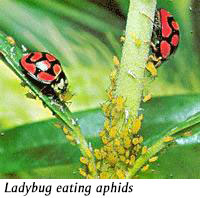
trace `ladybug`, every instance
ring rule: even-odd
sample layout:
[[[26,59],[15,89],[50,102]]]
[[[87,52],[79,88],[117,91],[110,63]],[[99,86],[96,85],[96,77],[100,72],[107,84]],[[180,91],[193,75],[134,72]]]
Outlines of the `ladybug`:
[[[20,64],[23,71],[23,72],[26,76],[33,84],[39,88],[44,95],[51,96],[55,98],[57,98],[59,94],[64,94],[66,91],[68,84],[67,78],[66,77],[62,69],[61,65],[59,61],[56,57],[51,54],[44,52],[30,52],[32,53],[25,54],[20,60]]]
[[[154,63],[155,67],[159,67],[161,63],[162,63],[167,60],[170,56],[170,55],[174,54],[179,44],[180,36],[179,25],[172,15],[166,10],[162,8],[156,11],[153,28],[153,31],[151,41],[151,48],[152,54],[150,57]]]

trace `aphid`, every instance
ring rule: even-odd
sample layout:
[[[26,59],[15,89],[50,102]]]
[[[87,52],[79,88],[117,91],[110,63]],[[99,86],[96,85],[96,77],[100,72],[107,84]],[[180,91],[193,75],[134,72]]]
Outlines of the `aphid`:
[[[116,98],[115,102],[117,111],[119,112],[122,111],[123,108],[125,103],[125,99],[121,96],[120,96]]]
[[[139,117],[139,119],[141,122],[144,118],[144,115],[142,113]]]
[[[115,56],[114,55],[113,60],[114,65],[120,65],[120,62],[117,56]]]
[[[115,147],[116,146],[120,146],[120,140],[119,139],[115,139],[114,142]]]
[[[15,40],[12,38],[14,37],[8,36],[6,38],[9,43],[9,44],[14,45],[16,44]]]
[[[99,149],[95,149],[94,152],[95,157],[99,160],[102,158],[101,155],[101,153]]]
[[[125,36],[121,36],[120,38],[120,42],[124,42],[125,40]]]
[[[158,160],[158,156],[155,156],[149,159],[150,164],[151,163],[152,163]]]
[[[170,136],[166,136],[165,138],[164,136],[164,142],[170,142],[174,140],[174,138]]]
[[[133,122],[132,128],[131,129],[133,134],[137,134],[140,129],[141,129],[141,123],[142,125],[141,120],[142,119],[136,118]]]
[[[112,139],[113,138],[116,136],[117,132],[117,127],[112,127],[109,131],[109,135]]]
[[[192,136],[192,131],[186,131],[188,132],[184,132],[183,136],[188,137]]]
[[[143,146],[142,151],[142,155],[146,154],[148,150],[147,146]]]
[[[123,170],[119,169],[116,171],[116,175],[117,175],[119,179],[125,179],[125,172]]]
[[[108,179],[110,175],[109,173],[105,171],[105,172],[100,173],[100,179]]]
[[[156,77],[158,72],[157,71],[157,70],[153,62],[152,61],[148,61],[148,63],[146,65],[146,69],[150,72],[153,77]],[[151,56],[148,57],[151,58]],[[154,58],[154,57],[153,56],[153,58]]]
[[[89,162],[87,158],[83,157],[80,157],[80,162],[84,164],[88,164],[88,162]]]
[[[131,36],[133,40],[133,41],[135,44],[137,48],[141,47],[142,41],[137,37],[135,33],[132,33]]]
[[[92,156],[91,152],[89,148],[87,148],[86,151],[86,155],[90,158],[92,158]]]
[[[125,153],[125,149],[121,146],[117,148],[117,152],[122,155]]]
[[[84,169],[80,168],[79,171],[79,172],[82,176],[86,177],[87,175]]]
[[[149,95],[144,96],[143,101],[144,102],[146,102],[152,99],[152,94],[147,94]]]
[[[106,135],[106,132],[103,130],[99,132],[99,136],[102,137]]]
[[[64,94],[66,91],[68,84],[67,78],[66,77],[63,71],[60,63],[56,58],[56,57],[48,53],[44,52],[32,52],[28,54],[26,54],[21,58],[20,63],[24,73],[29,80],[36,86],[40,89],[43,94],[48,96],[52,96],[56,99],[59,94]]]
[[[54,122],[54,126],[57,128],[63,128],[63,132],[64,130],[64,129],[61,123],[60,122],[56,122],[55,124]]]
[[[36,99],[36,97],[33,93],[29,92],[25,94],[27,98],[34,99]]]
[[[135,145],[139,144],[139,138],[133,138],[132,143]]]
[[[144,166],[141,170],[143,172],[147,171],[149,169],[149,165],[148,164]]]
[[[127,149],[131,147],[131,139],[129,137],[125,137],[124,140],[124,147],[127,148]]]
[[[66,139],[72,142],[74,141],[74,138],[71,134],[67,134],[66,137]]]

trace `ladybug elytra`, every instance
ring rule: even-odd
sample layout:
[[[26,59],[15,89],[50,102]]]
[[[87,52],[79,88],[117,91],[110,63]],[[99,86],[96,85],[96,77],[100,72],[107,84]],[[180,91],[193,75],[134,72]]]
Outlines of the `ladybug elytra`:
[[[170,56],[170,55],[174,54],[179,44],[180,36],[179,25],[172,15],[166,10],[162,8],[156,11],[152,35],[151,44],[152,55],[150,57],[154,63],[155,67],[159,67],[161,63],[167,60]]]
[[[43,94],[49,96],[57,97],[58,94],[62,94],[66,91],[68,84],[67,78],[66,77],[63,71],[60,63],[56,58],[56,57],[48,53],[44,52],[32,52],[28,54],[26,54],[21,58],[20,63],[24,73],[29,80],[36,86],[40,89]]]

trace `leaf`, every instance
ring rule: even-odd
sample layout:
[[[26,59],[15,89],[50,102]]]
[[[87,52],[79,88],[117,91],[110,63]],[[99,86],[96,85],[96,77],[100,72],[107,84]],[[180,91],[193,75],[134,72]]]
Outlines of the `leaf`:
[[[165,130],[174,126],[175,124],[183,122],[192,116],[200,112],[200,105],[199,101],[200,99],[200,95],[176,95],[178,96],[164,97],[159,97],[155,98],[147,103],[144,104],[143,107],[145,114],[145,118],[144,120],[142,130],[143,128],[143,133],[144,139],[147,139],[153,136],[157,136]]]
[[[124,14],[127,15],[128,11],[129,3],[129,1],[120,0],[116,0],[119,5],[121,8]]]
[[[53,178],[50,166],[63,165],[67,167],[62,169],[65,178],[74,178],[79,177],[77,170],[80,154],[76,146],[73,146],[66,141],[61,129],[56,128],[52,124],[58,121],[55,119],[49,120],[25,125],[5,131],[3,136],[0,137],[0,149],[1,153],[0,164],[0,172],[3,173],[15,173],[13,172],[36,170],[39,168],[49,167],[49,173]],[[185,120],[199,112],[200,108],[200,102],[199,104],[200,95],[187,95],[183,96],[177,96],[154,98],[151,102],[143,104],[144,112],[144,120],[142,133],[145,138],[145,141],[154,142],[156,138],[161,135],[164,130],[178,123],[184,122]],[[154,164],[161,164],[152,168],[156,170],[152,175],[148,172],[143,174],[142,178],[169,178],[172,173],[174,178],[187,178],[190,173],[186,171],[189,167],[193,167],[193,171],[189,177],[194,177],[195,171],[200,169],[196,168],[200,161],[198,156],[200,147],[199,146],[199,137],[198,126],[191,137],[184,137],[180,136],[177,140],[177,144],[175,144],[166,149],[159,154],[159,160]],[[98,132],[103,125],[104,117],[99,109],[95,109],[76,113],[76,114],[84,134],[86,135],[88,140],[91,142],[93,147],[100,147],[100,142],[98,138]],[[178,168],[180,164],[176,162],[180,159],[184,161],[182,171]],[[67,168],[76,167],[70,171]],[[46,173],[44,178],[48,178],[48,173]],[[169,159],[167,164],[165,159]],[[198,172],[195,177],[199,177]],[[184,140],[184,144],[180,143]],[[197,152],[193,152],[195,148]],[[176,177],[176,171],[178,171]],[[56,178],[56,172],[54,178]]]
[[[143,173],[138,176],[141,178],[175,178],[179,179],[190,178],[200,178],[200,140],[199,109],[200,111],[199,99],[200,95],[186,95],[184,96],[162,97],[159,102],[158,100],[153,102],[156,106],[155,112],[152,108],[146,108],[147,115],[150,115],[150,111],[152,113],[151,117],[146,116],[146,124],[144,124],[143,133],[145,141],[145,144],[153,143],[154,142],[165,135],[169,130],[167,129],[177,126],[176,130],[178,131],[180,126],[180,130],[182,133],[175,134],[175,142],[168,146],[158,154],[159,160],[155,162],[151,165],[151,169],[146,173]],[[155,130],[153,134],[147,134],[147,128],[144,127],[149,127],[152,133],[152,129]],[[156,111],[159,111],[158,114],[155,114]]]
[[[6,131],[0,137],[0,149],[1,153],[0,166],[0,172],[14,172],[22,170],[35,168],[48,166],[60,164],[69,164],[78,163],[79,159],[80,153],[77,147],[72,145],[66,141],[64,134],[61,129],[56,128],[54,125],[57,121],[57,118],[52,120],[44,121],[25,125]],[[86,135],[90,137],[93,130],[96,130],[96,135],[92,134],[95,138],[97,135],[97,130],[100,128],[99,122],[99,118],[100,114],[98,110],[93,110],[84,112],[77,113],[77,118],[82,118],[79,121]],[[90,124],[86,125],[89,121]],[[92,141],[95,142],[95,140]]]
[[[160,152],[158,160],[152,164],[151,163],[150,170],[146,173],[144,173],[139,176],[141,178],[145,178],[168,179],[166,178],[173,179],[199,179],[200,177],[200,133],[197,134],[191,137],[185,138],[181,138],[176,140],[177,144],[176,145],[174,144],[168,148],[163,150]],[[200,132],[200,128],[199,131]]]
[[[76,3],[72,0],[66,2],[51,0],[37,1],[39,0],[22,1],[2,0],[0,3],[0,13],[1,21],[0,26],[1,30],[13,36],[18,41],[22,41],[30,50],[48,51],[56,55],[65,66],[74,66],[76,67],[80,65],[98,67],[111,65],[113,54],[108,44],[113,45],[104,42],[105,38],[104,34],[109,32],[113,35],[120,35],[122,30],[122,21],[115,16],[104,9],[97,6],[84,0],[80,2]],[[48,36],[46,36],[46,32],[48,32]],[[15,10],[12,12],[9,10]]]

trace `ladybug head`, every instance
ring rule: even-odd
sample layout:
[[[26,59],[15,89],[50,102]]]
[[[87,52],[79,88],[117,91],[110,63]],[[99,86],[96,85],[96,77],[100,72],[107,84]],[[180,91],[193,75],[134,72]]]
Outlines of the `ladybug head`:
[[[62,72],[61,72],[58,77],[52,85],[53,89],[59,94],[64,94],[66,92],[68,84],[68,81],[64,73]]]

